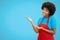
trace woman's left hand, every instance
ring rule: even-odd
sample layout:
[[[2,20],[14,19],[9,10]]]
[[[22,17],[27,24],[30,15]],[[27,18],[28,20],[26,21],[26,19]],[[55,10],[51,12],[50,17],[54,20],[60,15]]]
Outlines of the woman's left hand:
[[[40,30],[41,29],[45,29],[42,27],[36,27]]]

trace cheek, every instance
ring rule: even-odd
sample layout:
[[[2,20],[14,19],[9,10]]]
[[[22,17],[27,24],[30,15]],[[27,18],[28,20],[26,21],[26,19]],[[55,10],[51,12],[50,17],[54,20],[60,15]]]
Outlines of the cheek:
[[[46,16],[46,13],[42,13],[43,16]]]
[[[41,13],[45,16],[49,15],[48,12],[43,12]]]
[[[44,14],[49,15],[49,13],[47,12]]]
[[[48,16],[49,14],[49,12],[45,12],[45,15]]]
[[[42,10],[42,14],[45,16],[49,16],[49,11],[47,10]]]
[[[45,14],[48,15],[49,15],[49,11],[46,11]]]

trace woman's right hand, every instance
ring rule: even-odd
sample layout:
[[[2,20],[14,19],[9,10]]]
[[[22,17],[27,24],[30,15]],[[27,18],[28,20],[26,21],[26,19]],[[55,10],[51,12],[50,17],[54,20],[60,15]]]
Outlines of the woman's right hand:
[[[32,23],[33,23],[32,19],[30,17],[26,17],[29,22]]]
[[[33,28],[36,33],[38,33],[38,30],[36,26],[33,22],[31,18],[27,17],[26,17],[29,22],[31,23]]]

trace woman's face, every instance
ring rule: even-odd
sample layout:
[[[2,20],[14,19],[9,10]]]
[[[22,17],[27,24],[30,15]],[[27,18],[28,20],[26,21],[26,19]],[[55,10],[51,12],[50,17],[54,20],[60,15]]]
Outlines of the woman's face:
[[[48,17],[49,15],[49,10],[48,9],[44,7],[42,10],[42,14],[44,17]]]

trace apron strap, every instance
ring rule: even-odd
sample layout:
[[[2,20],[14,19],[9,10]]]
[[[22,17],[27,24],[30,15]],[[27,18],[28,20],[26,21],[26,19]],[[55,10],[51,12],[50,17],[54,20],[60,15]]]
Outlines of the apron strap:
[[[46,23],[47,25],[49,22],[50,16],[49,18],[48,16],[48,19]]]
[[[48,19],[46,23],[47,24],[48,24],[50,17],[48,17]],[[42,23],[44,19],[44,16],[43,18],[40,24],[42,24]]]
[[[44,18],[43,16],[41,23],[40,24],[43,22]]]

